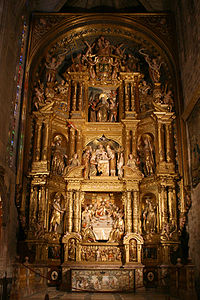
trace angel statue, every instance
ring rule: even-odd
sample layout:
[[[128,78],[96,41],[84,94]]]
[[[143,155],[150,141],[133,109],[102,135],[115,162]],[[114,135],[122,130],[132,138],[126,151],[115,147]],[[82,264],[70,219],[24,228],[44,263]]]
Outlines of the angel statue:
[[[152,58],[147,54],[144,52],[142,52],[146,49],[141,49],[140,48],[139,53],[143,55],[145,59],[149,66],[149,73],[151,78],[154,83],[159,83],[160,81],[160,71],[161,65],[164,63],[161,61],[161,57],[159,56],[156,58]]]

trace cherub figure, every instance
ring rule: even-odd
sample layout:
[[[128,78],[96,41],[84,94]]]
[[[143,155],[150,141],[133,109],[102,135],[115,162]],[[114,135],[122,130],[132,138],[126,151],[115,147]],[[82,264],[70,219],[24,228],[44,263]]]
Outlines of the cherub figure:
[[[56,77],[56,72],[59,66],[60,66],[64,59],[65,58],[64,55],[58,55],[57,58],[55,56],[51,57],[50,54],[47,54],[46,59],[45,65],[46,69],[46,81],[49,82],[54,82]]]

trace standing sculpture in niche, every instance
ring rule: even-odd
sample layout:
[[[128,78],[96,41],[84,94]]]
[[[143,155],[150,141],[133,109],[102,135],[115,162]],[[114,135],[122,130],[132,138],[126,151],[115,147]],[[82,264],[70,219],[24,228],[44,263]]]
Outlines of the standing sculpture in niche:
[[[61,195],[60,193],[56,193],[56,194],[53,201],[52,210],[50,220],[50,227],[49,231],[52,232],[58,232],[58,227],[62,226],[61,225],[63,214],[65,211],[61,206]]]
[[[146,196],[145,197],[145,206],[142,212],[142,224],[143,232],[148,234],[157,232],[156,231],[157,219],[157,209],[156,205],[153,204],[154,201],[152,197],[148,195]]]
[[[66,167],[66,163],[67,155],[62,152],[64,152],[62,147],[63,137],[60,135],[56,135],[54,138],[52,145],[52,156],[51,167],[51,171],[55,174],[59,175],[63,175],[65,167]]]
[[[137,241],[135,239],[131,239],[129,243],[129,261],[132,262],[137,261]]]
[[[68,260],[71,261],[76,261],[76,240],[74,238],[70,238],[72,239],[69,239],[68,250]]]
[[[140,169],[146,177],[154,174],[155,172],[155,155],[154,144],[152,136],[149,134],[143,134],[138,140],[138,147],[137,147],[139,159],[140,159]]]
[[[107,96],[105,94],[101,94],[99,97],[100,101],[98,103],[96,108],[97,110],[97,121],[100,122],[107,122],[108,120],[108,111],[109,105],[107,101]]]
[[[117,90],[115,89],[111,89],[107,87],[104,88],[100,87],[89,87],[89,92],[90,90],[88,104],[89,102],[88,109],[89,112],[88,117],[90,122],[117,122],[118,120],[118,107]]]

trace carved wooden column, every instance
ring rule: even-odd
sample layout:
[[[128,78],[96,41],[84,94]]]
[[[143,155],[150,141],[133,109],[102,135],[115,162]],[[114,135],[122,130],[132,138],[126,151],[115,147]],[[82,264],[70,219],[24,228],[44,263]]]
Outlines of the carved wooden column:
[[[38,222],[42,223],[44,222],[43,209],[44,204],[43,201],[43,188],[45,187],[41,186],[40,185],[38,192],[38,209],[39,213],[38,216]]]
[[[134,191],[133,194],[133,231],[134,233],[138,233],[138,228],[139,212],[139,193],[138,191]]]
[[[159,215],[158,213],[159,223],[159,228],[161,231],[162,227],[162,210],[163,212],[162,203],[163,205],[162,198],[162,188],[163,187],[159,186],[158,195],[158,201],[159,209],[158,211]]]
[[[81,81],[79,84],[79,89],[78,104],[78,110],[81,111],[82,111],[82,104],[83,90],[83,84]]]
[[[30,224],[34,224],[36,221],[36,215],[38,204],[38,189],[37,191],[38,187],[37,186],[33,186],[31,187],[30,202],[30,207],[29,214],[30,214],[29,216]]]
[[[162,226],[163,228],[163,224],[167,224],[168,218],[168,210],[167,195],[167,191],[165,186],[161,186],[161,193],[162,209]]]
[[[127,82],[125,82],[125,111],[129,111],[129,83]]]
[[[80,196],[80,192],[78,191],[76,191],[74,195],[75,196],[74,199],[74,216],[73,221],[74,219],[74,225],[73,230],[74,232],[78,232],[79,230],[79,206]]]
[[[84,201],[85,193],[84,192],[80,192],[79,207],[79,233],[81,230],[82,222],[81,224],[82,220],[82,204]]]
[[[167,162],[171,162],[172,161],[171,157],[172,157],[171,140],[171,133],[172,129],[171,128],[171,124],[166,124],[166,158]]]
[[[68,232],[72,232],[72,227],[73,223],[72,225],[73,209],[73,193],[72,191],[68,191],[67,193],[68,203],[68,210],[67,223],[68,227],[67,225]]]
[[[70,157],[72,157],[75,152],[75,130],[72,126],[70,129]]]
[[[177,211],[176,204],[176,199],[175,188],[173,187],[169,187],[168,190],[168,196],[169,204],[168,202],[169,208],[169,213],[170,219],[172,222],[176,222],[176,217],[177,219],[176,212]]]
[[[135,112],[136,108],[135,107],[135,83],[133,82],[131,82],[131,111]]]
[[[76,105],[77,91],[77,82],[75,81],[72,82],[73,87],[73,91],[72,102],[72,111],[76,111]]]
[[[135,154],[137,153],[136,144],[137,140],[136,142],[137,138],[136,140],[136,133],[137,127],[136,126],[138,125],[135,125],[132,129],[132,142],[131,140],[132,144],[132,153],[134,157],[138,156]]]
[[[126,210],[127,208],[126,217],[126,232],[129,233],[132,231],[132,216],[131,201],[132,203],[131,198],[131,191],[127,191],[127,203]]]
[[[77,152],[79,160],[81,161],[82,153],[82,140],[81,131],[79,130],[77,130]]]
[[[48,143],[49,127],[49,126],[48,122],[44,122],[43,143],[42,156],[42,160],[47,160],[47,157]]]
[[[160,158],[160,162],[163,162],[164,160],[164,154],[163,135],[162,127],[162,123],[158,121],[158,140],[159,150]]]
[[[38,120],[36,124],[36,128],[35,141],[35,156],[34,154],[35,158],[35,161],[39,161],[40,160],[41,146],[41,134],[42,126],[42,122]]]
[[[129,154],[130,154],[130,131],[127,127],[126,130],[126,142],[125,157],[125,165],[127,163]]]

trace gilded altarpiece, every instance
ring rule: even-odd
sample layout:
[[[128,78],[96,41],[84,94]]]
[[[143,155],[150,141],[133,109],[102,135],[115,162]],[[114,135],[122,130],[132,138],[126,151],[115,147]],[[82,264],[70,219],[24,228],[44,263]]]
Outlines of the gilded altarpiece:
[[[62,267],[62,285],[67,287],[68,278],[72,289],[78,291],[88,290],[93,291],[128,290],[143,284],[143,266],[170,265],[170,254],[179,246],[178,231],[176,182],[178,173],[175,110],[174,105],[176,93],[172,71],[166,56],[152,40],[132,27],[126,29],[115,21],[109,23],[80,26],[74,31],[70,28],[60,35],[53,40],[47,29],[46,39],[29,71],[29,90],[27,97],[29,104],[26,145],[24,153],[24,172],[25,176],[20,214],[22,226],[26,233],[25,242],[33,254],[32,263]],[[38,37],[42,26],[47,26],[41,21],[46,17],[42,16],[34,24],[32,31],[32,46],[29,51],[30,58],[35,49],[34,39]]]

